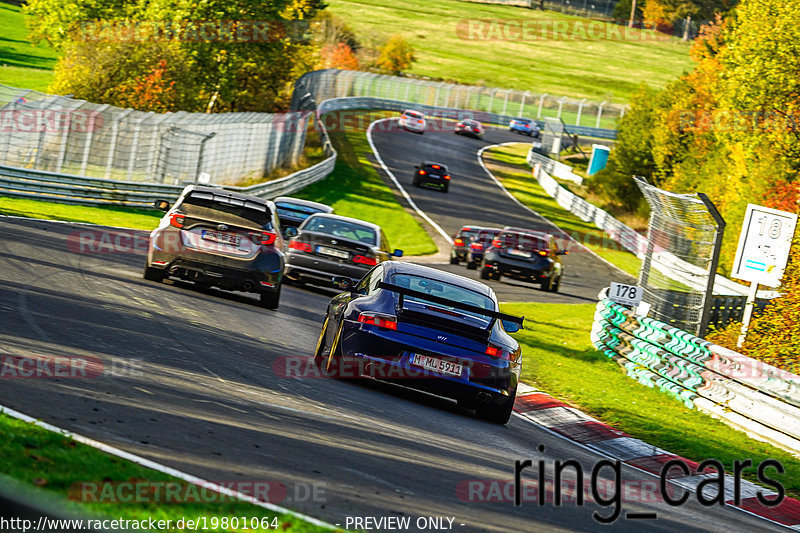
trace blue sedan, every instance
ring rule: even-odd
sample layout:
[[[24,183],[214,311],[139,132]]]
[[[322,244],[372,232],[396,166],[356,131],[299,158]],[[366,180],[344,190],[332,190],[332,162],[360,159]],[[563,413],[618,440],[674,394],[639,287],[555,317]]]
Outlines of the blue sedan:
[[[538,125],[534,120],[527,118],[513,118],[509,124],[509,131],[513,133],[519,133],[538,138],[540,135],[540,130]]]
[[[314,358],[317,365],[330,375],[353,378],[368,377],[391,381],[456,400],[463,407],[475,410],[479,417],[504,425],[509,419],[513,408],[521,367],[520,344],[508,334],[519,330],[524,319],[500,313],[495,293],[484,284],[464,277],[423,266],[406,263],[385,262],[374,267],[355,287],[348,278],[338,278],[333,282],[346,291],[330,300]]]

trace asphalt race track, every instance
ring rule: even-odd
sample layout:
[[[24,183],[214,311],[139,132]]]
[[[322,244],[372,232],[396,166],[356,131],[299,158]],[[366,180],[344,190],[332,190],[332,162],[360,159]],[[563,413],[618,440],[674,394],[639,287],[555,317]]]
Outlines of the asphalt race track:
[[[483,146],[507,142],[528,142],[528,137],[487,126],[484,138],[480,140],[454,134],[449,128],[445,131],[429,131],[421,135],[390,127],[376,128],[372,137],[383,161],[419,207],[452,236],[463,226],[471,224],[492,227],[514,226],[552,232],[554,227],[543,218],[532,214],[504,194],[478,163],[476,153]],[[580,303],[597,302],[597,293],[611,281],[632,282],[632,278],[597,257],[575,243],[567,256],[561,256],[566,271],[558,294],[542,291],[539,285],[503,278],[499,281],[480,280],[491,286],[501,301],[537,301],[557,303]],[[452,177],[449,192],[444,194],[438,190],[414,187],[412,183],[414,166],[420,164],[424,159],[446,165]],[[467,270],[463,263],[459,266],[446,264],[438,267],[479,280],[478,270]]]
[[[544,460],[550,479],[554,460],[576,459],[588,474],[601,457],[517,417],[502,427],[480,421],[451,402],[377,382],[348,382],[286,373],[287,361],[303,369],[315,346],[329,293],[285,286],[279,311],[263,310],[252,296],[213,290],[199,291],[184,282],[153,283],[142,280],[143,255],[126,248],[132,240],[111,234],[111,247],[81,246],[81,233],[93,231],[85,226],[0,217],[0,357],[36,357],[59,356],[96,358],[97,376],[83,378],[1,379],[0,404],[211,481],[276,481],[287,487],[287,496],[274,502],[344,527],[347,516],[403,516],[415,519],[420,516],[455,517],[454,531],[578,531],[608,530],[593,520],[592,512],[611,513],[594,504],[553,506],[527,502],[516,508],[510,501],[482,502],[482,493],[467,490],[469,480],[513,480],[514,460]],[[703,508],[693,499],[680,509],[649,501],[626,503],[613,531],[778,531],[768,523],[730,508]],[[475,142],[441,134],[456,181],[447,200],[479,198],[486,209],[475,212],[475,221],[498,222],[496,216],[521,217],[473,169]],[[568,301],[586,301],[605,279],[570,256],[571,277],[561,286]],[[450,231],[461,223],[457,208],[447,208],[442,195],[423,204]],[[625,467],[623,481],[657,486],[657,479]],[[656,512],[657,520],[625,520],[625,512]],[[437,143],[437,135],[409,138],[408,143]],[[434,191],[413,191],[422,203]],[[409,162],[430,156],[419,152]],[[317,498],[307,496],[313,484]]]

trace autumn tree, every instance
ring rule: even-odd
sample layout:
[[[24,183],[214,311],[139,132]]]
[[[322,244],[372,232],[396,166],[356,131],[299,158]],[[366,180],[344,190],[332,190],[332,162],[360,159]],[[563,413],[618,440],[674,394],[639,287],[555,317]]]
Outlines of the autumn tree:
[[[377,62],[377,66],[394,74],[399,74],[403,71],[408,70],[416,60],[413,47],[402,34],[394,34],[381,49],[379,55]]]
[[[54,89],[96,102],[123,105],[134,99],[145,111],[177,106],[185,111],[274,111],[286,108],[294,79],[315,68],[319,60],[318,50],[312,39],[309,22],[324,6],[322,0],[240,0],[236,1],[210,0],[194,3],[165,0],[134,0],[128,3],[109,0],[31,0],[25,10],[30,14],[32,37],[49,41],[62,51],[62,58],[56,66]],[[150,83],[167,84],[169,90],[155,97],[154,87],[146,91],[137,81],[151,75]]]

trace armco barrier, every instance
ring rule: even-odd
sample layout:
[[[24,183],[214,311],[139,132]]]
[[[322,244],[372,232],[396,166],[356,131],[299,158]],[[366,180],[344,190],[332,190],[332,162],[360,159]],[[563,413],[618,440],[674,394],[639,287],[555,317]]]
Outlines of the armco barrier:
[[[773,443],[796,454],[800,454],[800,377],[709,342],[659,321],[637,315],[626,307],[614,303],[606,298],[604,289],[597,305],[591,338],[595,347],[623,367],[629,376],[650,387],[656,387],[687,405],[709,413],[756,437]]]

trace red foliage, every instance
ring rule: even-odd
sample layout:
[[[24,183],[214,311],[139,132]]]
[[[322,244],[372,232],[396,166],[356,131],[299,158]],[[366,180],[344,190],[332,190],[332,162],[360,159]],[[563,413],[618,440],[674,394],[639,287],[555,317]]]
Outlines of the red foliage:
[[[341,42],[334,46],[328,45],[323,47],[321,51],[322,61],[324,68],[336,68],[346,70],[357,70],[359,66],[359,61],[348,44]]]
[[[119,88],[120,95],[125,105],[143,111],[163,112],[174,111],[175,103],[174,80],[169,80],[167,60],[162,59],[149,73],[139,80],[128,83]]]

